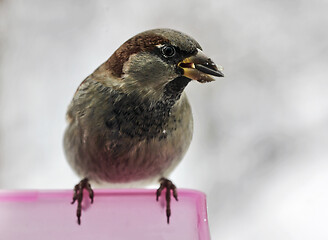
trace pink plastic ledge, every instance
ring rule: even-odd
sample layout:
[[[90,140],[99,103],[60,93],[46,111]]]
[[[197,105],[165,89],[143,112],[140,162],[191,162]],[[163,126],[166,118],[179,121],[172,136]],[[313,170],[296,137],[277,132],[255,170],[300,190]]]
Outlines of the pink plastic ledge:
[[[0,191],[0,239],[12,240],[20,239],[29,240],[74,239],[78,240],[89,239],[110,239],[119,240],[123,239],[162,240],[166,239],[193,240],[210,240],[208,225],[205,194],[198,191],[179,189],[179,201],[177,202],[172,198],[171,206],[172,212],[169,226],[166,222],[165,207],[165,190],[157,203],[155,197],[155,190],[109,190],[95,189],[94,204],[90,205],[87,193],[84,191],[84,197],[81,225],[77,225],[76,214],[76,205],[71,205],[72,195],[72,190],[56,191]]]

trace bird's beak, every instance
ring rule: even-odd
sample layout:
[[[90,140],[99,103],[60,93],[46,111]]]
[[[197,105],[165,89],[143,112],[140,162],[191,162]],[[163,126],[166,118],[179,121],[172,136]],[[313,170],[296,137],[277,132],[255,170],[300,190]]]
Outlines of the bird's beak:
[[[183,69],[183,76],[184,76],[193,80],[196,80],[202,83],[214,81],[214,79],[212,76],[220,77],[224,77],[224,75],[221,71],[224,69],[220,66],[218,66],[200,50],[198,48],[198,53],[194,56],[189,57],[178,63],[178,66]]]

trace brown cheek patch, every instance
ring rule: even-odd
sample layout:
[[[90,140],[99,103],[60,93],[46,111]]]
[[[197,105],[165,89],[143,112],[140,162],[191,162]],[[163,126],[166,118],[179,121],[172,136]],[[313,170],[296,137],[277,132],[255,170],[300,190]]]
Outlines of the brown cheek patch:
[[[140,34],[134,37],[133,37],[120,46],[107,61],[107,68],[111,71],[113,75],[117,77],[121,77],[124,63],[129,59],[130,55],[143,51],[150,51],[154,49],[156,45],[160,44],[169,43],[168,39],[162,37],[157,35],[151,34]]]

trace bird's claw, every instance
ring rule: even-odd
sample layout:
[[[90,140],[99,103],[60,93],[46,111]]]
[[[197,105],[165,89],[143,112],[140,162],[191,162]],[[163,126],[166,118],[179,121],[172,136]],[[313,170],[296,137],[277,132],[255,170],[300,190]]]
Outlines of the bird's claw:
[[[157,189],[156,194],[156,199],[158,202],[159,197],[164,189],[166,189],[166,210],[167,222],[169,225],[169,222],[171,214],[171,210],[170,206],[171,200],[171,192],[172,190],[173,197],[178,201],[177,189],[175,185],[169,180],[165,178],[161,178],[159,181],[160,183],[160,187]]]
[[[89,182],[88,178],[83,178],[76,186],[75,184],[74,191],[73,199],[71,203],[72,204],[74,204],[76,200],[77,202],[77,209],[76,214],[79,226],[81,223],[81,218],[82,206],[83,194],[83,190],[85,189],[88,191],[90,200],[91,200],[91,203],[93,203],[94,193]]]

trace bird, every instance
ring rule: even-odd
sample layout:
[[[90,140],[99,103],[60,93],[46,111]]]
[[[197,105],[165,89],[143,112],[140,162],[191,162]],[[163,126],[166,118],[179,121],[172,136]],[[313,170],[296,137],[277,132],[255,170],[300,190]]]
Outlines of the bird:
[[[77,203],[76,213],[78,224],[81,224],[81,218],[83,190],[87,190],[92,204],[94,196],[90,183],[103,184],[124,184],[135,183],[140,184],[151,183],[159,179],[160,185],[156,192],[156,200],[160,197],[162,191],[166,188],[166,217],[169,224],[171,212],[170,205],[172,191],[173,197],[178,201],[177,188],[167,177],[183,158],[191,142],[193,131],[193,118],[191,108],[184,89],[192,81],[203,83],[215,81],[213,77],[223,77],[222,67],[217,65],[208,57],[204,54],[199,43],[191,37],[179,31],[165,28],[147,30],[136,35],[125,42],[102,64],[79,85],[68,107],[66,116],[68,124],[64,134],[64,150],[68,163],[82,180],[74,187],[74,191],[72,204]]]

